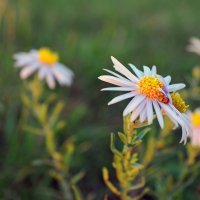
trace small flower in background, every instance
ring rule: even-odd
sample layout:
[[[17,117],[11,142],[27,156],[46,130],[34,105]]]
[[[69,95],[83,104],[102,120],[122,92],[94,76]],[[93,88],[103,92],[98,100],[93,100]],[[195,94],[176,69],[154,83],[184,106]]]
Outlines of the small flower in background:
[[[189,42],[190,42],[188,46],[186,47],[187,51],[194,53],[197,53],[195,54],[200,55],[200,39],[196,38],[197,37],[194,37],[190,38]]]
[[[191,136],[190,134],[191,142],[192,146],[196,147],[200,147],[200,108],[196,109],[192,114],[192,112],[188,112],[190,113],[188,114],[192,122],[192,131],[193,129]]]
[[[23,80],[27,78],[35,72],[38,71],[39,79],[41,80],[46,79],[48,85],[51,89],[55,88],[55,84],[56,79],[58,81],[60,85],[64,85],[68,86],[71,85],[73,77],[73,72],[68,68],[64,65],[58,62],[59,60],[59,55],[48,48],[42,48],[38,50],[31,50],[31,51],[27,53],[23,52],[14,54],[15,64],[16,67],[22,68],[21,73],[20,71],[20,76]]]
[[[130,66],[136,75],[132,74],[129,70],[113,57],[111,57],[115,70],[119,72],[120,74],[104,69],[104,70],[113,75],[104,75],[99,77],[100,80],[110,83],[119,87],[111,87],[102,89],[102,91],[125,91],[129,92],[114,98],[107,104],[110,105],[116,103],[129,98],[133,98],[130,102],[126,107],[123,113],[124,117],[125,116],[131,113],[131,121],[135,121],[138,117],[141,123],[147,121],[149,125],[153,122],[154,114],[154,110],[161,128],[165,127],[164,126],[163,114],[166,114],[171,120],[174,124],[176,129],[179,124],[182,128],[182,136],[181,143],[183,140],[185,144],[187,140],[187,136],[192,132],[191,124],[189,119],[185,112],[188,107],[178,93],[173,93],[185,87],[185,84],[180,83],[178,84],[170,84],[171,80],[170,76],[163,77],[157,74],[156,66],[153,66],[152,69],[146,66],[143,67],[144,71],[138,70],[134,65],[130,64]],[[119,75],[122,74],[123,76]]]

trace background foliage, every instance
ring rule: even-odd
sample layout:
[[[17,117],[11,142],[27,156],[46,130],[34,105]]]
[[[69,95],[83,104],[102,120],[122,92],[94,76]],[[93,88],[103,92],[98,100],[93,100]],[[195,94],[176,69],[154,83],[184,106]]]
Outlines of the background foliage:
[[[119,59],[123,64],[133,63],[138,66],[146,65],[150,66],[155,64],[161,74],[173,76],[176,82],[186,82],[193,66],[199,63],[199,58],[185,51],[185,47],[190,36],[199,36],[200,29],[199,22],[200,14],[199,10],[200,1],[196,0],[191,2],[186,0],[180,1],[176,0],[172,1],[156,0],[147,1],[143,0],[138,1],[102,0],[85,1],[75,0],[0,0],[0,7],[0,118],[0,153],[1,157],[0,190],[0,198],[7,199],[55,199],[53,190],[58,186],[49,178],[46,166],[35,168],[30,163],[35,159],[46,155],[44,149],[35,148],[35,144],[39,142],[32,134],[21,131],[19,125],[22,107],[19,94],[22,83],[19,78],[17,72],[13,67],[12,53],[47,46],[59,52],[61,61],[69,66],[75,73],[74,85],[70,88],[56,88],[56,92],[65,103],[65,107],[62,112],[62,117],[67,124],[63,131],[57,134],[57,138],[60,143],[67,137],[74,136],[76,145],[74,158],[71,164],[73,173],[83,170],[85,174],[79,185],[87,199],[102,199],[107,190],[102,180],[101,170],[102,166],[111,167],[112,156],[109,149],[110,132],[122,129],[122,111],[125,104],[114,105],[108,108],[106,104],[114,94],[106,94],[99,91],[104,85],[97,78],[102,72],[102,68],[112,68],[110,57],[112,55]],[[165,191],[161,177],[157,186],[161,196]],[[167,170],[171,167],[176,176],[177,167],[175,157],[173,164],[168,167],[164,166]],[[196,195],[198,194],[198,190],[194,190]]]

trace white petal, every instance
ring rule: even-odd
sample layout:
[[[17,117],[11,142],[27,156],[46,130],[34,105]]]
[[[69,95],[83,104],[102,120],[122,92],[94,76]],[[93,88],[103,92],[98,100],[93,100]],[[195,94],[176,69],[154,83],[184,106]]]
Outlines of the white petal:
[[[115,70],[119,72],[125,76],[132,81],[133,81],[137,82],[138,80],[138,78],[131,73],[126,67],[121,64],[118,60],[111,56],[112,61],[114,65]]]
[[[132,97],[138,94],[135,92],[130,92],[125,94],[124,94],[116,97],[111,100],[108,104],[109,105],[116,103],[121,101]]]
[[[104,69],[103,70],[108,72],[113,75],[119,78],[124,80],[129,81],[129,80],[122,76],[110,70]]]
[[[20,73],[20,77],[23,79],[26,79],[28,77],[38,69],[38,63],[35,63],[29,66],[27,66],[22,69]]]
[[[194,37],[193,36],[190,40],[190,44],[187,46],[187,50],[190,52],[196,53],[196,54],[200,55],[200,40],[198,38]]]
[[[146,102],[144,101],[132,112],[131,116],[131,120],[132,122],[136,120],[140,114],[143,109],[145,108]]]
[[[101,91],[132,91],[136,89],[133,87],[109,87],[101,89]]]
[[[142,95],[139,95],[137,96],[130,101],[130,102],[126,107],[123,113],[123,116],[125,116],[134,110],[146,97]]]
[[[184,142],[184,146],[186,144],[187,140],[187,135],[186,131],[182,126],[182,136],[180,142],[180,143]]]
[[[184,144],[186,143],[187,139],[187,132],[191,131],[190,130],[190,129],[184,121],[182,117],[181,116],[180,112],[179,111],[177,112],[174,111],[169,108],[173,108],[165,105],[162,105],[163,108],[166,112],[168,114],[170,113],[172,118],[178,122],[184,131],[182,133],[182,138],[181,142],[182,141],[184,140]],[[175,106],[171,105],[169,106],[173,106],[173,107]]]
[[[169,84],[171,81],[171,75],[170,77],[169,75],[164,78],[164,79],[167,84]]]
[[[147,110],[147,120],[149,125],[152,123],[153,119],[153,111],[152,102],[149,100],[147,100],[146,108]]]
[[[148,75],[147,76],[151,75],[151,71],[149,67],[145,66],[143,66],[144,71],[144,75]]]
[[[145,121],[147,117],[147,113],[146,109],[143,109],[140,114],[140,119],[139,119],[141,123]],[[146,106],[146,101],[145,104]]]
[[[73,72],[69,69],[63,65],[59,64],[55,64],[55,67],[52,68],[52,72],[58,82],[62,85],[71,85],[73,77]]]
[[[170,85],[167,87],[169,92],[173,92],[184,88],[186,85],[181,83],[179,84],[174,84]]]
[[[153,102],[153,104],[156,114],[157,118],[161,128],[163,129],[164,127],[164,122],[162,113],[160,108],[157,102]]]
[[[47,82],[48,85],[50,89],[56,88],[55,87],[55,81],[53,76],[51,72],[52,71],[48,71],[46,78]]]
[[[39,74],[38,75],[40,80],[42,80],[47,76],[49,69],[50,68],[45,67],[41,67],[39,70]]]
[[[154,76],[157,74],[157,69],[155,65],[152,67],[151,73],[153,77]]]
[[[99,76],[98,78],[103,81],[106,82],[119,86],[132,86],[133,84],[133,82],[129,81],[127,81],[117,78],[113,76],[107,75],[101,75],[103,76]]]
[[[129,64],[129,65],[135,73],[139,78],[145,75],[144,74],[144,73],[138,69],[132,64]]]
[[[163,103],[161,103],[159,102],[160,105],[166,113],[168,117],[174,124],[174,128],[175,130],[178,126],[178,124],[176,120],[175,118],[174,120],[174,116],[171,114],[172,113],[167,110],[169,109],[166,109],[167,107],[168,106]]]

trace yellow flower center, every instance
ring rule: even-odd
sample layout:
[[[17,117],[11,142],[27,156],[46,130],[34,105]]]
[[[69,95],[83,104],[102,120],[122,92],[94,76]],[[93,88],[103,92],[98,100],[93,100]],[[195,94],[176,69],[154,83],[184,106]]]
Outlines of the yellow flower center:
[[[200,126],[200,113],[194,113],[191,118],[191,120],[195,127],[196,126]]]
[[[149,76],[144,76],[144,78],[143,76],[139,82],[139,92],[144,95],[151,99],[157,100],[162,102],[163,97],[164,99],[164,95],[159,89],[159,88],[163,88],[163,84],[157,77]]]
[[[186,105],[185,101],[183,100],[179,93],[175,92],[169,95],[171,95],[173,105],[178,109],[176,110],[178,110],[182,113],[186,112],[187,108],[188,110],[189,105]]]
[[[48,48],[41,48],[41,50],[40,48],[38,52],[39,54],[39,60],[45,64],[50,65],[55,64],[59,59],[59,58],[58,54],[52,51]]]

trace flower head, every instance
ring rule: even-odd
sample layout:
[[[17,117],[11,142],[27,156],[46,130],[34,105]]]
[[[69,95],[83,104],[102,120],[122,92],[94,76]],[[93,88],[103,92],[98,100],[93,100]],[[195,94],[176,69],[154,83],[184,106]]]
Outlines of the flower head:
[[[162,129],[164,126],[163,114],[166,114],[171,120],[174,124],[176,129],[179,124],[182,128],[182,136],[181,143],[183,140],[185,144],[187,140],[187,136],[191,132],[191,128],[190,121],[185,112],[188,106],[185,103],[179,94],[174,92],[181,89],[185,87],[185,84],[180,83],[176,84],[170,84],[171,80],[170,76],[163,77],[157,73],[156,66],[153,66],[152,69],[146,66],[143,67],[143,71],[141,71],[131,64],[129,64],[135,75],[124,66],[117,60],[113,57],[111,57],[115,70],[119,72],[120,74],[114,72],[106,69],[103,69],[112,75],[103,75],[98,78],[101,80],[110,83],[118,87],[103,88],[102,91],[126,91],[127,93],[118,96],[111,100],[108,104],[109,105],[116,103],[129,98],[133,98],[131,100],[124,110],[123,115],[131,114],[131,121],[134,121],[138,119],[142,123],[146,121],[150,124],[153,122],[154,112]]]
[[[59,55],[55,52],[52,51],[48,48],[42,48],[38,50],[31,50],[30,52],[26,53],[25,52],[17,53],[14,56],[15,61],[15,66],[18,67],[22,68],[21,73],[20,71],[20,76],[23,80],[27,78],[35,72],[38,71],[39,79],[41,80],[46,79],[49,88],[53,89],[55,87],[55,83],[56,79],[58,81],[60,85],[71,85],[73,77],[73,72],[63,64],[59,63]]]
[[[191,141],[192,146],[196,147],[200,147],[200,108],[196,109],[192,114],[192,112],[188,112],[190,113],[188,114],[192,122],[192,134],[190,135]]]
[[[195,53],[198,55],[200,55],[200,39],[196,38],[197,37],[192,37],[191,39],[190,37],[190,42],[186,49],[190,52]]]

